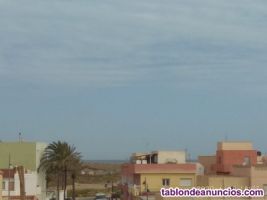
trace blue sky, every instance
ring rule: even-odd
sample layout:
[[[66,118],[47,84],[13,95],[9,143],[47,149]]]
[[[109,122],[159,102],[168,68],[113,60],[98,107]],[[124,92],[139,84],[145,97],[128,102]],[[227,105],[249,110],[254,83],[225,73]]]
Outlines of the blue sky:
[[[188,149],[192,157],[202,154],[209,154],[215,152],[216,142],[226,137],[230,140],[251,140],[256,148],[266,153],[267,111],[267,70],[266,66],[267,56],[267,2],[262,0],[251,1],[247,0],[222,1],[206,0],[171,0],[167,1],[151,0],[134,1],[116,0],[0,0],[0,140],[16,140],[21,131],[25,140],[45,141],[64,140],[76,146],[86,159],[125,159],[133,152],[160,149],[165,150]]]

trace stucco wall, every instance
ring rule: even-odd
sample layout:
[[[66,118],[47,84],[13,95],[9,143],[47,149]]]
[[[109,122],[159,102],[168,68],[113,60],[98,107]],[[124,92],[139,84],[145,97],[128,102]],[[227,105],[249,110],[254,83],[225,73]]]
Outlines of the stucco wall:
[[[9,160],[9,155],[10,153],[11,164],[14,166],[18,166],[22,165],[23,166],[27,169],[34,170],[36,170],[36,144],[32,142],[0,142],[0,158],[1,156],[0,163],[0,168],[4,169],[9,167],[8,166]]]
[[[156,152],[158,153],[158,164],[162,164],[172,161],[176,160],[178,164],[179,163],[185,163],[186,161],[186,155],[185,151],[160,151]]]
[[[234,166],[232,171],[232,175],[236,176],[249,177],[251,176],[251,168],[250,166],[244,167],[246,166]]]
[[[217,145],[217,150],[253,150],[253,146],[251,142],[218,142]]]
[[[250,159],[250,164],[255,165],[257,162],[257,152],[254,150],[217,150],[216,154],[217,158],[217,172],[232,172],[233,165],[241,165],[244,163],[244,159],[245,157],[249,157]]]
[[[163,187],[162,183],[162,179],[170,179],[170,187],[180,187],[180,181],[185,178],[188,179],[192,179],[192,186],[195,186],[196,184],[196,178],[195,174],[184,174],[180,173],[182,174],[141,174],[140,180],[141,178],[141,191],[144,191],[145,189],[145,185],[143,184],[145,181],[145,179],[148,186],[148,189],[153,192],[159,192],[162,187]]]
[[[263,166],[259,167],[259,166],[257,167],[252,167],[251,172],[251,187],[258,187],[263,188],[263,185],[267,185],[267,166]]]
[[[36,191],[37,189],[36,193],[38,194],[37,197],[39,199],[45,199],[46,195],[46,179],[45,172],[43,170],[39,170],[38,174],[37,175],[36,186],[37,184]],[[45,149],[47,146],[47,144],[45,143],[36,143],[36,166],[38,169],[40,162],[41,158]]]
[[[212,155],[214,156],[199,156],[198,158],[198,162],[202,164],[204,166],[204,170],[205,174],[215,174],[216,172],[216,166],[215,168],[216,162],[216,155]]]
[[[218,188],[225,188],[229,187],[242,188],[249,187],[250,184],[249,177],[242,177],[224,176],[212,176],[206,175],[204,176],[198,176],[197,179],[197,185],[200,186]]]

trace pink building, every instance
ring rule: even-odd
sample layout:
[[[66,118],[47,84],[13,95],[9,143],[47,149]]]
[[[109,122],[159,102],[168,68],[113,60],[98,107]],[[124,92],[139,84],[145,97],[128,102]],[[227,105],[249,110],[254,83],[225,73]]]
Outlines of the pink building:
[[[226,141],[224,142],[218,142],[217,147],[216,155],[214,156],[199,156],[199,161],[205,168],[205,173],[210,174],[231,174],[233,171],[233,166],[235,165],[252,166],[256,164],[257,164],[257,152],[253,147],[251,142],[234,142]]]
[[[252,143],[250,142],[219,142],[217,146],[216,159],[216,167],[217,173],[229,174],[232,173],[234,164],[235,165],[245,165],[249,166],[254,165],[257,163],[257,151],[253,149]]]
[[[196,185],[196,176],[204,173],[202,165],[195,163],[185,163],[185,153],[169,152],[171,153],[158,151],[156,152],[151,152],[151,154],[133,154],[131,159],[131,163],[123,164],[121,172],[122,176],[123,194],[123,199],[128,200],[144,198],[147,199],[153,199],[154,196],[159,193],[162,187],[192,187]]]

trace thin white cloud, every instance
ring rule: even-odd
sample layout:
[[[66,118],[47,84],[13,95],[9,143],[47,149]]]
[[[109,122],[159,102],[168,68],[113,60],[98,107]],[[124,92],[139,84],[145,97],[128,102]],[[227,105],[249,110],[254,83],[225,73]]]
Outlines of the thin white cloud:
[[[116,0],[90,1],[67,1],[63,0],[51,1],[34,0],[16,1],[0,0],[0,77],[18,82],[31,81],[35,84],[46,84],[102,86],[126,85],[140,82],[164,82],[183,85],[194,81],[198,84],[203,82],[212,83],[220,80],[222,85],[230,83],[235,84],[238,79],[245,81],[250,78],[249,73],[236,73],[235,71],[242,72],[245,64],[246,69],[257,76],[262,77],[263,66],[266,62],[265,56],[267,52],[266,35],[267,3],[263,1],[249,1],[243,0],[231,1],[195,0],[173,1],[164,2],[151,0],[143,1],[120,1]]]

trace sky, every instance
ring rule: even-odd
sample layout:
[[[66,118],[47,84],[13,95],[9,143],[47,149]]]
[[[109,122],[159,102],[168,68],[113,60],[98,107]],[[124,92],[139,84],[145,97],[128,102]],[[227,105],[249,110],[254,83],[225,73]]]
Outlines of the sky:
[[[256,148],[266,154],[267,110],[267,2],[263,0],[222,0],[218,1],[210,0],[140,0],[134,1],[112,0],[0,0],[0,141],[13,141],[18,140],[19,131],[25,141],[35,141],[50,142],[59,140],[66,141],[75,146],[82,154],[84,159],[127,159],[131,153],[155,150],[187,150],[193,159],[199,155],[214,154],[216,150],[216,142],[224,140],[251,140]]]

